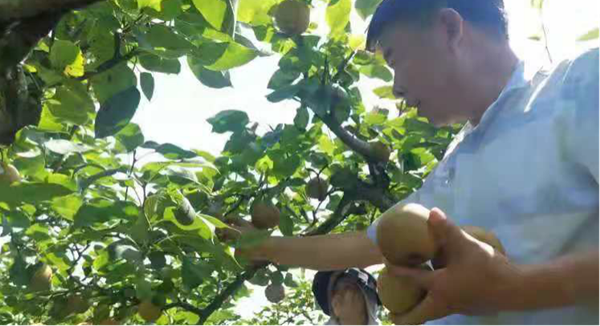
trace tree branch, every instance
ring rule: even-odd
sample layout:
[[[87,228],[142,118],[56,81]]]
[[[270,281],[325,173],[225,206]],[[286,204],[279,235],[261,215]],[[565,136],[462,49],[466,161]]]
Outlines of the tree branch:
[[[360,139],[353,135],[343,128],[339,123],[335,121],[331,115],[327,115],[325,116],[319,116],[326,125],[340,140],[354,151],[358,153],[371,160],[376,161],[376,156],[374,152],[369,143]]]
[[[48,13],[5,25],[0,31],[0,74],[4,74],[4,72],[23,61],[35,45],[52,30],[62,17],[62,13]],[[3,13],[2,6],[0,5],[0,13]],[[5,0],[0,0],[0,4]]]
[[[81,8],[103,0],[0,0],[0,21],[9,22],[37,16],[41,14],[62,12]]]
[[[354,190],[357,197],[360,199],[368,201],[375,206],[382,212],[387,210],[397,203],[398,199],[387,191],[388,190],[367,183],[359,180]]]
[[[222,291],[218,294],[210,304],[199,312],[200,319],[196,325],[203,325],[213,312],[214,312],[221,307],[223,303],[241,287],[245,281],[251,279],[255,274],[258,269],[254,268],[250,268],[243,273],[238,275],[234,281],[230,284]]]
[[[307,233],[303,236],[310,236],[326,234],[328,233],[340,224],[347,216],[351,208],[351,205],[355,199],[353,195],[346,194],[342,198],[339,203],[335,210],[329,219],[328,219],[318,227],[314,230]]]
[[[174,308],[181,308],[185,310],[193,313],[200,316],[202,314],[202,310],[186,302],[182,301],[178,302],[177,302],[166,305],[166,306],[162,309],[167,310]]]
[[[108,60],[101,64],[95,71],[91,71],[87,72],[82,76],[77,78],[77,80],[85,80],[90,78],[101,73],[111,69],[121,63],[129,60],[139,54],[136,49],[134,49],[122,56],[118,56]]]

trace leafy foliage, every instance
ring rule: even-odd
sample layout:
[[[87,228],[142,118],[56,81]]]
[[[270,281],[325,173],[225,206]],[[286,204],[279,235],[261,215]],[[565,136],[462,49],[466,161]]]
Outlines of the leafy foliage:
[[[357,11],[364,20],[372,14],[379,0],[329,0],[324,13],[327,35],[316,34],[318,22],[312,21],[307,33],[291,37],[278,32],[271,19],[277,0],[104,0],[82,9],[67,11],[49,34],[45,32],[22,63],[0,77],[0,137],[10,131],[0,159],[17,167],[23,179],[20,183],[0,184],[0,214],[3,240],[0,261],[0,322],[6,324],[105,322],[144,324],[136,306],[149,300],[163,311],[156,324],[189,324],[322,322],[324,317],[305,310],[314,305],[308,282],[295,279],[285,266],[253,267],[236,260],[233,249],[263,239],[264,233],[232,243],[221,242],[215,234],[231,217],[248,219],[253,201],[266,199],[276,205],[282,214],[277,232],[287,236],[363,230],[378,214],[419,188],[461,126],[436,129],[400,99],[386,108],[366,108],[358,81],[366,77],[389,83],[393,77],[380,54],[370,54],[361,47],[364,40],[351,34],[350,12]],[[138,126],[131,122],[143,95],[150,102],[155,94],[155,79],[162,74],[177,74],[188,67],[203,85],[213,88],[232,87],[229,71],[267,54],[280,57],[279,68],[269,81],[270,102],[296,101],[298,110],[293,124],[281,124],[261,135],[245,112],[227,108],[209,120],[214,132],[230,135],[221,155],[214,157],[200,149],[184,149],[170,143],[160,144],[145,138]],[[236,301],[251,294],[246,281],[259,286],[284,283],[290,294],[283,302],[264,309],[254,318],[242,321],[234,310]],[[323,200],[309,199],[305,190],[307,181],[320,176],[332,185]],[[52,269],[51,285],[43,291],[32,291],[31,278],[42,262]],[[390,162],[380,162],[368,144],[380,140],[393,151]],[[390,84],[373,90],[380,98],[393,100]],[[70,311],[74,294],[85,300],[85,309]],[[21,114],[37,113],[37,119],[11,119],[17,106]],[[20,86],[19,97],[11,96],[14,85]],[[18,103],[32,102],[39,110]]]

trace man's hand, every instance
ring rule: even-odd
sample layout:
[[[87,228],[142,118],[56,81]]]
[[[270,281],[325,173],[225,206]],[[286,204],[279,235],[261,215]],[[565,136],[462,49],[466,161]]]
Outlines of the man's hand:
[[[429,292],[423,301],[410,311],[401,315],[392,315],[392,319],[395,324],[421,324],[427,321],[441,318],[455,313],[476,315],[499,311],[500,303],[510,295],[513,288],[518,285],[521,277],[521,272],[516,265],[511,264],[505,256],[496,251],[490,246],[477,240],[449,221],[441,210],[434,208],[430,214],[428,225],[433,235],[436,243],[437,253],[435,259],[444,262],[443,268],[432,271],[425,271],[417,269],[387,265],[388,269],[393,275],[410,277]]]
[[[253,226],[253,224],[239,217],[225,217],[224,221],[230,228],[220,228],[215,230],[215,233],[219,240],[223,242],[229,242],[236,241],[244,234],[249,234],[253,232],[258,232],[259,230]]]

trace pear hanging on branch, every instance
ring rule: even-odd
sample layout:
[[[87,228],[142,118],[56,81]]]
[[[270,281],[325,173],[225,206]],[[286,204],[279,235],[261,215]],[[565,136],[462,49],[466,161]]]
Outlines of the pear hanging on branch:
[[[278,29],[283,33],[292,36],[299,35],[303,33],[307,30],[310,23],[310,7],[305,2],[298,0],[286,0],[277,5],[275,11],[275,23]]]

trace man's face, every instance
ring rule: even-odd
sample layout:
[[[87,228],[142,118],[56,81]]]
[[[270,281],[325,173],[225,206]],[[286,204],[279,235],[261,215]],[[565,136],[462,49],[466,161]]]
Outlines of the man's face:
[[[363,325],[367,324],[368,317],[367,312],[365,298],[357,284],[351,281],[341,280],[336,285],[336,289],[332,292],[331,304],[333,313],[339,320],[342,325]]]
[[[460,112],[459,83],[458,73],[459,63],[442,26],[433,24],[433,26],[420,28],[401,25],[393,26],[381,42],[381,49],[388,64],[394,71],[394,94],[398,97],[404,98],[409,106],[416,106],[420,115],[428,118],[431,123],[438,126],[445,125],[456,122],[461,119]]]

